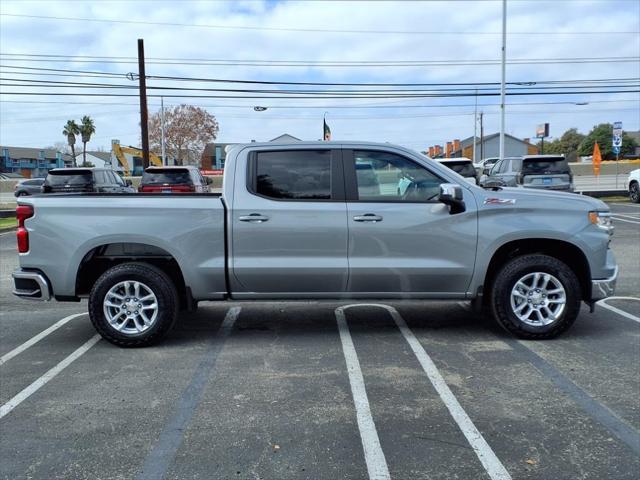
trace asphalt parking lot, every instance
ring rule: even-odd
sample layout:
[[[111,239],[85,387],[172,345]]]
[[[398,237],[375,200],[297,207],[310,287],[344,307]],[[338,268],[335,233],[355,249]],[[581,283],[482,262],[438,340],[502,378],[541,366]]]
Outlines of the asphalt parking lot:
[[[380,306],[322,302],[205,303],[197,313],[183,316],[166,341],[152,348],[123,350],[98,339],[85,313],[87,304],[31,303],[12,297],[10,275],[17,263],[14,234],[0,235],[0,473],[6,479],[367,479],[640,479],[640,205],[612,204],[616,232],[612,246],[621,267],[617,295],[590,315],[586,306],[574,327],[559,339],[541,342],[517,341],[488,321],[475,316],[464,303],[390,302]]]

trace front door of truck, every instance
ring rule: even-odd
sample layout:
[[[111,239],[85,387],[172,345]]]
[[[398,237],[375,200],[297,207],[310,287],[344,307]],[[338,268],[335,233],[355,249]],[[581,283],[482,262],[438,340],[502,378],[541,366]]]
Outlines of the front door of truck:
[[[272,147],[261,152],[259,148],[245,156],[239,155],[236,165],[233,204],[230,217],[231,239],[230,263],[232,272],[231,286],[235,297],[304,297],[333,296],[345,292],[348,275],[347,252],[347,220],[342,177],[341,151],[329,148],[295,149],[284,147],[276,152]]]
[[[422,164],[406,156],[382,150],[363,150],[344,150],[345,178],[349,232],[349,259],[350,272],[348,290],[355,296],[378,296],[437,297],[465,293],[474,270],[477,235],[477,211],[474,197],[463,187],[466,211],[452,215],[444,204],[437,201],[441,183],[447,182]]]

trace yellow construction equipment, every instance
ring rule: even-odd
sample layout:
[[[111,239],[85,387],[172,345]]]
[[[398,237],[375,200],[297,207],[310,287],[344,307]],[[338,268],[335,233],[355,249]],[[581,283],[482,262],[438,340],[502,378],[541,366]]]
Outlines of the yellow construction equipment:
[[[115,157],[122,168],[125,176],[129,176],[133,173],[141,173],[142,169],[142,165],[143,151],[138,148],[130,146],[121,146],[119,140],[112,140],[112,159]],[[160,157],[150,151],[149,154],[150,165],[157,166],[162,166],[163,163]]]

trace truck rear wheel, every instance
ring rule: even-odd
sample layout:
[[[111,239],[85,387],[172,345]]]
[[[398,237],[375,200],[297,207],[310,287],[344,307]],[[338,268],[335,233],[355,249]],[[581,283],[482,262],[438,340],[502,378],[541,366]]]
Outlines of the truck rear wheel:
[[[125,263],[113,267],[105,272],[97,281],[91,291],[89,299],[89,315],[94,326],[103,338],[116,345],[123,347],[141,347],[150,345],[158,341],[166,335],[173,325],[177,317],[179,303],[176,289],[171,280],[163,271],[151,265],[142,263]]]
[[[515,258],[507,262],[497,274],[490,295],[490,305],[493,316],[500,325],[512,334],[525,339],[544,339],[553,338],[565,331],[574,323],[580,311],[581,289],[577,276],[566,264],[556,258],[541,254],[532,254]]]

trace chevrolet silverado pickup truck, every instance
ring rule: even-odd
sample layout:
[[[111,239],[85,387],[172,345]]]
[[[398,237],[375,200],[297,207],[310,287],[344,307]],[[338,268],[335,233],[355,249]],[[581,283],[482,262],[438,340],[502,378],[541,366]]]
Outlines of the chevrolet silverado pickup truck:
[[[20,268],[13,273],[16,295],[29,299],[71,301],[88,298],[89,317],[99,334],[118,346],[145,346],[166,336],[182,310],[194,310],[200,301],[288,299],[381,299],[470,300],[475,311],[489,313],[503,328],[524,339],[549,339],[567,330],[577,318],[583,301],[590,305],[614,292],[618,269],[609,245],[613,232],[608,205],[596,199],[564,193],[516,188],[484,189],[471,184],[449,168],[411,150],[389,144],[326,142],[298,142],[290,144],[252,143],[228,151],[221,194],[52,194],[18,199],[17,216],[19,223],[17,234]]]

